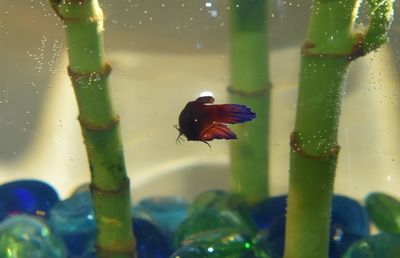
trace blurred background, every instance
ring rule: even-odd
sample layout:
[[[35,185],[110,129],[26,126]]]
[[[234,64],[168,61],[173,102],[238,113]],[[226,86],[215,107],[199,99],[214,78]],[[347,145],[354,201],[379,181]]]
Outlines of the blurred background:
[[[108,58],[113,68],[110,79],[115,108],[120,115],[125,156],[134,199],[163,194],[178,194],[190,199],[203,190],[213,188],[228,188],[229,150],[227,141],[213,141],[211,150],[204,143],[194,142],[174,143],[178,133],[173,126],[178,123],[179,113],[187,102],[196,99],[202,92],[212,92],[218,104],[228,101],[226,89],[229,84],[228,8],[226,0],[150,0],[100,1],[105,15],[105,42]],[[0,126],[0,183],[23,178],[33,178],[43,180],[55,186],[62,196],[66,196],[76,187],[89,181],[89,172],[86,155],[77,118],[77,107],[66,69],[68,62],[66,54],[63,26],[47,1],[27,1],[0,0]],[[339,136],[340,152],[335,191],[359,199],[371,191],[381,191],[400,196],[400,90],[399,86],[400,56],[400,26],[397,14],[390,32],[390,42],[383,48],[351,64],[344,98]],[[288,183],[289,151],[289,135],[293,128],[301,45],[306,33],[311,1],[275,1],[270,1],[269,33],[271,78],[272,82],[270,153],[271,165],[271,194],[286,193]],[[359,20],[360,28],[367,23],[360,14]],[[400,5],[396,2],[396,11]]]

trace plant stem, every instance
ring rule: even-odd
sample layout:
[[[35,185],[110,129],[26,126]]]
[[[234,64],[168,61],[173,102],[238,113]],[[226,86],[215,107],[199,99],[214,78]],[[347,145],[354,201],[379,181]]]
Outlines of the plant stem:
[[[358,0],[337,1],[331,0],[320,0],[313,3],[307,38],[302,50],[302,55],[295,127],[291,137],[290,174],[289,191],[285,238],[285,258],[328,258],[329,240],[330,212],[336,166],[339,149],[337,142],[337,133],[340,114],[341,103],[348,66],[352,60],[363,55],[372,50],[371,44],[376,48],[385,42],[382,38],[386,38],[387,28],[377,33],[375,37],[366,37],[368,31],[364,34],[357,34],[353,32],[355,16],[358,9]],[[378,10],[370,8],[374,12],[388,12],[388,8],[384,9]],[[371,24],[375,24],[377,18],[371,14]],[[387,0],[386,7],[391,6],[391,0]],[[370,3],[380,5],[377,1],[371,0]],[[390,22],[386,22],[384,26],[389,26]]]
[[[268,152],[270,85],[268,69],[267,30],[267,0],[229,0],[230,42],[231,84],[229,90],[231,103],[238,103],[248,105],[257,115],[256,119],[250,123],[242,124],[237,126],[237,133],[239,140],[231,142],[231,189],[235,192],[239,193],[246,199],[249,204],[254,204],[268,197],[268,169],[269,165]]]
[[[122,258],[135,257],[135,241],[132,230],[130,211],[130,197],[129,180],[127,176],[124,162],[123,151],[120,135],[119,117],[114,113],[108,86],[108,77],[112,68],[106,63],[103,42],[103,14],[97,0],[64,0],[60,1],[50,0],[51,5],[65,25],[66,38],[68,48],[69,64],[68,71],[74,88],[79,110],[79,119],[86,147],[91,173],[91,189],[95,212],[98,233],[96,240],[97,256],[101,258]]]

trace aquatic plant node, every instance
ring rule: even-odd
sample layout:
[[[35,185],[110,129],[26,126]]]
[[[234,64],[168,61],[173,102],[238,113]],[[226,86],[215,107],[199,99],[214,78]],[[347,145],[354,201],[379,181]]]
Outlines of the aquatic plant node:
[[[251,123],[235,126],[235,132],[240,140],[230,143],[231,159],[231,176],[230,180],[231,190],[242,195],[249,204],[253,205],[268,197],[268,170],[269,166],[268,149],[270,94],[271,83],[269,78],[267,32],[268,0],[229,0],[230,52],[230,84],[228,91],[231,103],[240,103],[250,107],[258,116]]]
[[[79,120],[87,152],[92,180],[90,185],[93,201],[97,227],[96,249],[98,258],[128,258],[135,257],[135,248],[136,242],[132,231],[130,209],[130,188],[124,162],[123,150],[121,142],[119,116],[114,112],[108,86],[108,79],[112,67],[106,62],[103,41],[103,13],[97,0],[65,0],[61,1],[49,0],[52,7],[58,16],[64,22],[68,49],[69,64],[68,71],[74,90],[79,110]]]
[[[312,10],[305,42],[302,48],[302,52],[295,126],[291,139],[289,194],[288,203],[286,225],[284,258],[327,258],[329,249],[329,225],[335,173],[339,149],[337,142],[337,134],[341,104],[348,65],[355,59],[375,50],[387,41],[387,34],[392,18],[392,0],[379,1],[371,0],[367,2],[369,9],[369,27],[363,32],[354,32],[355,18],[359,4],[358,0],[335,1],[331,0],[320,0],[313,2]]]

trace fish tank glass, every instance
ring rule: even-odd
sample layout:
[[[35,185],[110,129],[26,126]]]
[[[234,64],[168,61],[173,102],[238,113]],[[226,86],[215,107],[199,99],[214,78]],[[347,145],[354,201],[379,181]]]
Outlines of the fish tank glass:
[[[204,258],[398,258],[400,251],[400,38],[399,3],[392,0],[322,0],[316,1],[218,0],[122,0],[69,0],[21,1],[3,0],[0,4],[0,54],[1,58],[0,109],[0,257],[67,258]]]

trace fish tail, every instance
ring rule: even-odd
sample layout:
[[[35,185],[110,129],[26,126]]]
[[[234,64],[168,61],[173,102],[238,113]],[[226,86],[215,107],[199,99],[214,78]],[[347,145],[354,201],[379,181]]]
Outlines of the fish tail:
[[[216,109],[216,120],[218,120],[218,122],[225,123],[233,124],[238,123],[242,123],[253,120],[256,116],[256,114],[248,107],[244,105],[236,104],[224,104],[220,105],[215,105]]]

